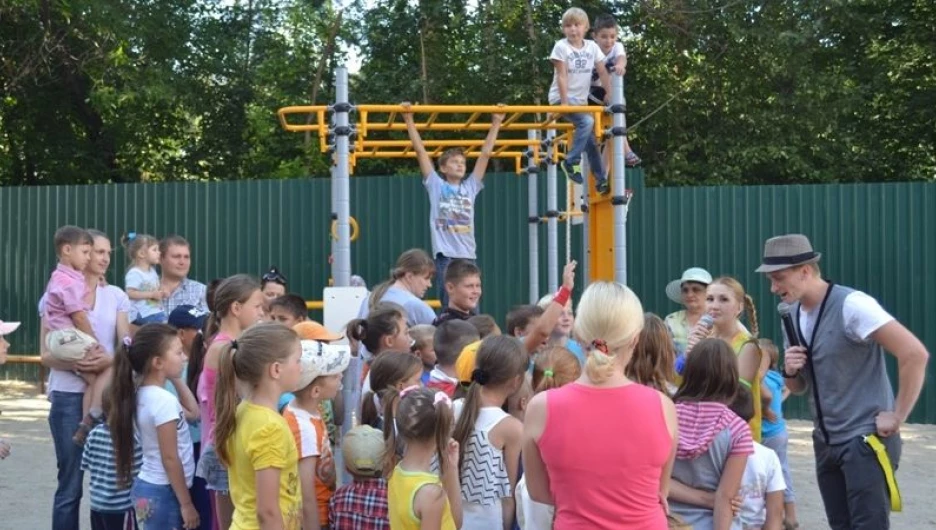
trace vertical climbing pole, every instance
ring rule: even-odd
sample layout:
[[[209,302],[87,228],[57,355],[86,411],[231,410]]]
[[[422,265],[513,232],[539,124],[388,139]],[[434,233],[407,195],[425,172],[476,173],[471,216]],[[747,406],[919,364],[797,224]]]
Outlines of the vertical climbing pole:
[[[335,246],[333,271],[334,285],[338,287],[346,287],[350,285],[351,269],[350,240],[350,227],[349,223],[350,209],[350,189],[349,141],[352,130],[349,124],[349,113],[352,107],[348,101],[348,72],[346,67],[337,67],[336,72],[336,98],[333,110],[335,117],[336,167],[333,176],[334,191],[333,196],[333,210],[337,215],[337,230],[338,238]]]
[[[558,218],[557,169],[554,157],[556,149],[556,132],[553,128],[546,131],[547,155],[547,209],[546,213],[547,223],[547,287],[549,294],[558,291],[558,230],[557,224]]]
[[[536,158],[532,147],[528,147],[526,158],[526,171],[528,179],[528,223],[529,245],[529,298],[531,304],[535,304],[539,297],[539,259],[538,228],[540,221],[538,211],[538,174],[539,170]],[[528,139],[536,140],[538,136],[537,131],[528,129]]]
[[[335,209],[337,204],[337,197],[336,175],[337,167],[335,164],[334,155],[333,153],[328,155],[331,160],[330,172],[331,192],[331,211],[329,219],[330,261],[330,276],[333,282],[336,278],[337,266],[336,254],[337,246],[337,238],[332,236],[332,223],[336,223],[338,217]]]
[[[614,280],[619,283],[627,285],[626,223],[627,203],[625,173],[625,159],[624,148],[626,131],[625,102],[623,87],[623,77],[618,75],[611,75],[612,100],[611,109],[613,117],[611,133],[613,137],[613,174],[612,191],[613,225],[614,271]]]

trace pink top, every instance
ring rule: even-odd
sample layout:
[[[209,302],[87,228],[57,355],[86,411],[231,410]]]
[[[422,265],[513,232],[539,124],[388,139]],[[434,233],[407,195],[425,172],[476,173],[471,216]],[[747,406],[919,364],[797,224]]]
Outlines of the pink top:
[[[44,312],[49,330],[59,330],[75,327],[70,315],[77,312],[89,310],[85,298],[89,291],[83,273],[71,267],[59,264],[53,272],[48,283],[44,297]]]
[[[659,497],[660,479],[674,443],[667,427],[660,394],[655,390],[636,384],[612,388],[596,388],[574,383],[547,392],[547,413],[545,429],[537,445],[547,470],[556,511],[554,530],[609,528],[622,529],[667,530],[667,521]]]
[[[216,419],[216,412],[214,398],[218,372],[207,366],[203,368],[198,380],[197,391],[197,395],[202,425],[202,438],[201,442],[203,447],[213,446],[214,437],[214,431]],[[220,342],[227,342],[233,340],[233,338],[223,333],[218,333],[213,338],[209,347]]]

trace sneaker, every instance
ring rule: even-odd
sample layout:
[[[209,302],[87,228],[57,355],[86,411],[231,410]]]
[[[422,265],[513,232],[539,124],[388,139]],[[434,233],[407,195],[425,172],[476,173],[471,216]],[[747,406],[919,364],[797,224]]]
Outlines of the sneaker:
[[[597,192],[601,195],[608,195],[611,191],[611,187],[609,179],[605,179],[597,182],[596,187]]]
[[[577,164],[570,167],[565,161],[561,161],[559,166],[562,171],[567,178],[575,183],[579,184],[583,184],[583,177],[581,171],[581,166]]]
[[[634,167],[640,164],[642,160],[632,151],[625,156],[625,165],[628,167]]]

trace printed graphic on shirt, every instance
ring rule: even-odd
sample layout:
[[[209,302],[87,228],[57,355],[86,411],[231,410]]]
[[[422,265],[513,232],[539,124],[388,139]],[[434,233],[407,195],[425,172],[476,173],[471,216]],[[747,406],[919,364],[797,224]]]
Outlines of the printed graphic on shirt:
[[[440,230],[455,233],[470,233],[473,219],[473,201],[465,186],[456,186],[443,182],[439,199],[438,214],[436,221],[436,228]]]
[[[585,46],[581,51],[570,47],[570,51],[567,62],[568,75],[581,74],[591,75],[593,69],[595,57],[591,46]]]

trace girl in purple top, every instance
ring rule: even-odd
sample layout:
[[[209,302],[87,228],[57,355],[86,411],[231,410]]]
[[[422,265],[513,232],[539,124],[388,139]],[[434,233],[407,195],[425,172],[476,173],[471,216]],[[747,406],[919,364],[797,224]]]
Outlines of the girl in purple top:
[[[244,330],[262,319],[264,299],[259,281],[247,275],[234,275],[221,282],[214,294],[213,303],[214,310],[209,317],[204,335],[211,343],[204,356],[204,364],[198,379],[197,397],[202,421],[202,452],[195,474],[206,481],[215,515],[213,522],[217,522],[217,529],[228,529],[231,525],[234,507],[230,498],[227,471],[219,460],[214,446],[215,412],[215,392],[221,353],[223,345],[239,337]],[[203,339],[196,339],[192,351],[204,349]]]

